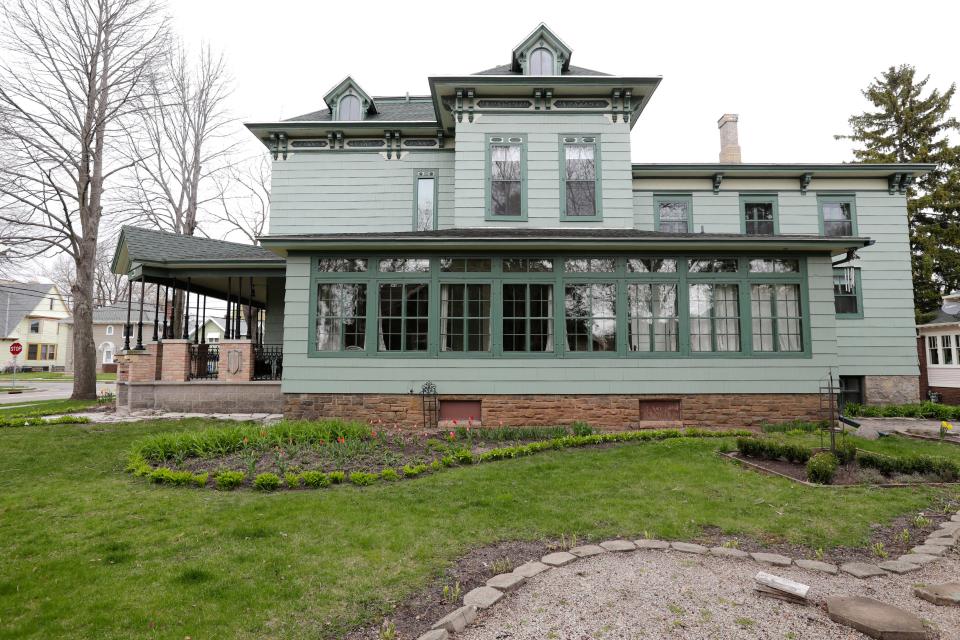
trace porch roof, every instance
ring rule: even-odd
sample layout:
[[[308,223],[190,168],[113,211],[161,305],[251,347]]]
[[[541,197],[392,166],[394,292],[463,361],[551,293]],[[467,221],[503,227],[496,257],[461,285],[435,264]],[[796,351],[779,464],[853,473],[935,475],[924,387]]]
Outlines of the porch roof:
[[[817,252],[837,255],[870,245],[874,241],[864,237],[827,237],[812,235],[759,235],[700,233],[670,233],[629,229],[569,229],[462,228],[433,231],[278,235],[259,238],[263,245],[281,256],[292,250],[345,251],[371,250],[410,251],[449,250],[484,251],[496,250],[531,251],[575,250],[604,251],[640,250],[645,251],[712,251]]]

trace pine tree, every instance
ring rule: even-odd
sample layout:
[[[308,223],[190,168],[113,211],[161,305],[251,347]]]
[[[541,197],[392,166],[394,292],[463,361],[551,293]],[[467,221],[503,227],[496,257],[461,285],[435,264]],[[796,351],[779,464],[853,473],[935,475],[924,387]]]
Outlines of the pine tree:
[[[955,83],[942,93],[934,87],[924,96],[930,76],[917,81],[915,68],[909,64],[889,68],[861,93],[878,109],[849,117],[852,134],[835,136],[839,139],[849,139],[863,146],[853,151],[856,161],[868,163],[933,163],[936,169],[918,179],[907,191],[914,297],[918,318],[939,309],[942,294],[960,290],[960,145],[952,144],[948,135],[960,131],[960,122],[948,115],[956,87]]]

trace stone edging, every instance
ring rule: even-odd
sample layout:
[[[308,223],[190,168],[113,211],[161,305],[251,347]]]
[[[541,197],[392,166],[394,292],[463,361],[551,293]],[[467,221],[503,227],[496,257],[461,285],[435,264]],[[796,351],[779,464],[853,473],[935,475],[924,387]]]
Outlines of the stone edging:
[[[802,480],[763,466],[732,453],[717,451],[718,455],[762,473],[777,476],[808,487],[815,488],[847,489],[852,488],[905,488],[929,486],[960,486],[960,482],[927,482],[905,483],[886,483],[852,484],[841,485],[812,483],[808,481]],[[876,453],[857,448],[857,451],[863,451],[867,453]]]
[[[631,552],[639,550],[669,551],[755,561],[767,565],[785,567],[793,565],[804,569],[834,574],[842,571],[859,579],[894,574],[900,575],[919,570],[921,566],[936,561],[960,540],[960,511],[927,537],[925,541],[897,559],[877,563],[851,562],[839,566],[815,560],[794,559],[778,554],[757,552],[750,553],[734,548],[705,546],[686,542],[643,539],[634,541],[613,540],[575,547],[568,550],[550,553],[537,560],[531,560],[507,573],[497,575],[487,580],[485,585],[474,589],[464,595],[462,606],[444,616],[432,625],[431,630],[419,636],[417,640],[447,640],[451,635],[462,631],[476,620],[478,610],[489,608],[520,587],[530,578],[554,568],[568,565],[580,559],[606,553]]]

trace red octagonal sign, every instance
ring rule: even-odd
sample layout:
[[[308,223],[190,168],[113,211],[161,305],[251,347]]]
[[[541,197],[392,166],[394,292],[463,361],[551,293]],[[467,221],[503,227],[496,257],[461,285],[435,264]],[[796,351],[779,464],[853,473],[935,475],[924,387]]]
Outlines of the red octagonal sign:
[[[22,344],[18,342],[15,342],[11,344],[9,349],[11,354],[15,356],[20,354],[22,352],[23,348]]]

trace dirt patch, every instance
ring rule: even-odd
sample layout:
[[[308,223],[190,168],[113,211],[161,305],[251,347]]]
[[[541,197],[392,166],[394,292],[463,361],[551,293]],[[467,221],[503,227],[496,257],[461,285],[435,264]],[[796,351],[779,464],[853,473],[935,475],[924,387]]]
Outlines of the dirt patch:
[[[831,484],[840,486],[861,485],[874,485],[881,486],[889,484],[902,485],[932,483],[941,483],[937,476],[919,474],[888,476],[884,476],[875,469],[860,467],[855,461],[838,467]],[[792,479],[808,483],[806,464],[789,462],[783,459],[775,460],[745,456],[737,452],[728,454],[729,458],[745,462],[770,472],[788,477]]]

